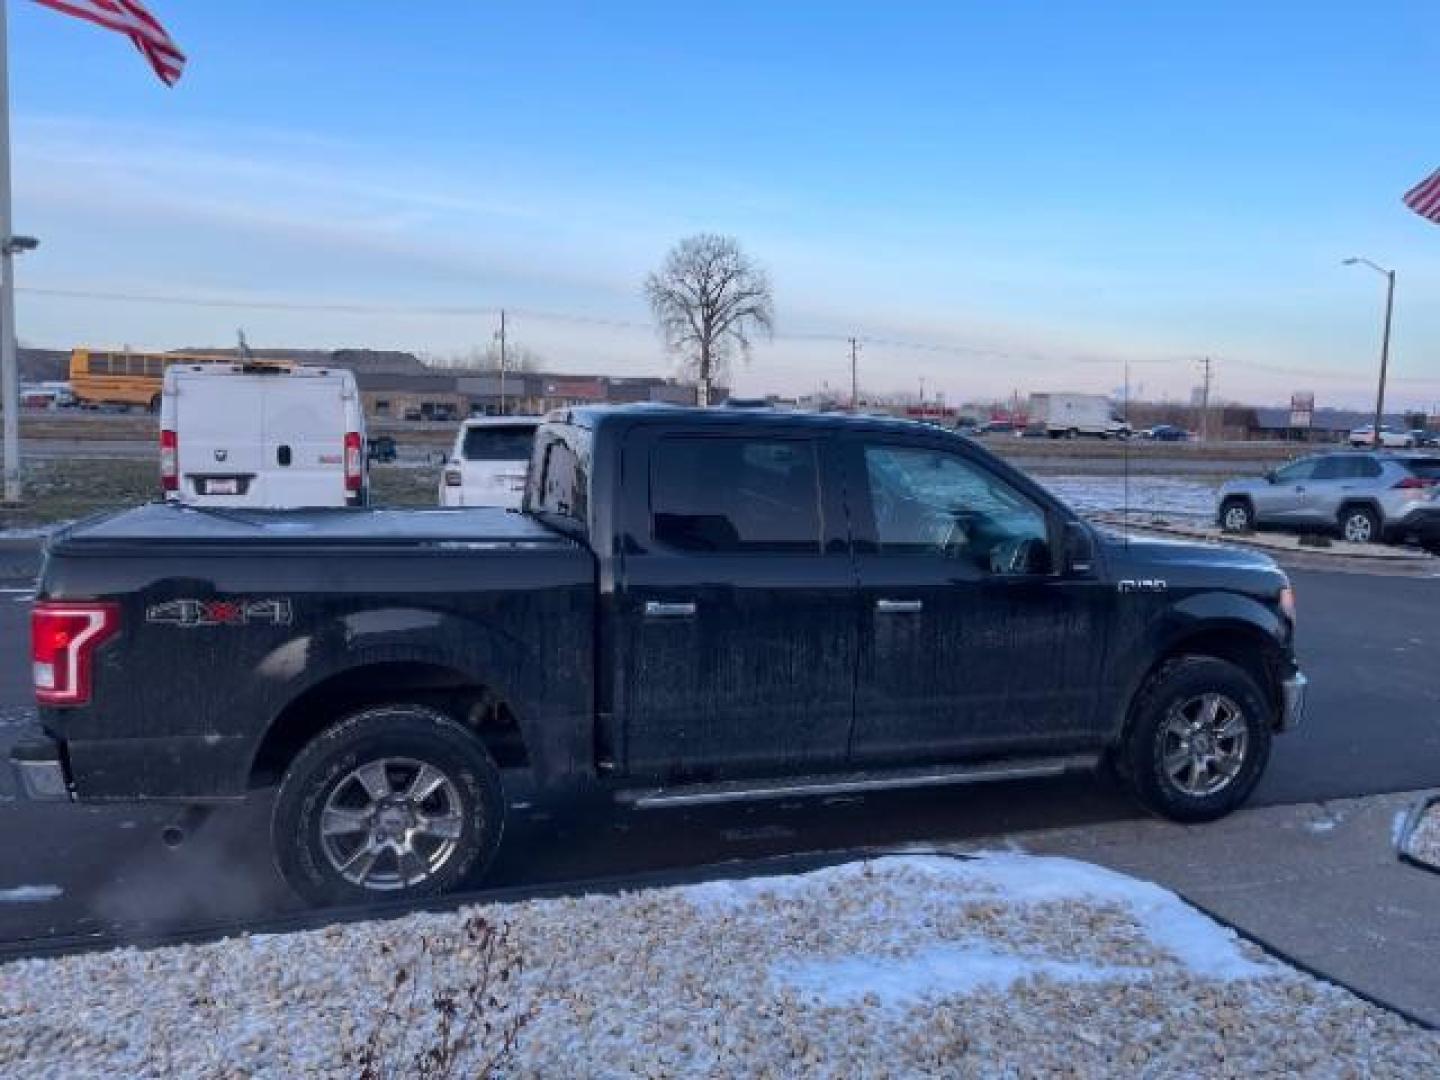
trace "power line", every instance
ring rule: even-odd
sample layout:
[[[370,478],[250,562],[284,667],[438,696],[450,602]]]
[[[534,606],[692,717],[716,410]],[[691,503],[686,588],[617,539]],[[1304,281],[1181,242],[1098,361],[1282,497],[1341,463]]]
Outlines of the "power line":
[[[308,302],[82,289],[68,289],[16,285],[16,292],[50,298],[167,305],[228,310],[275,311],[361,315],[413,315],[435,317],[499,318],[502,308],[498,305],[401,305],[347,301]],[[815,332],[774,334],[773,340],[781,342],[812,342],[818,344],[846,344],[992,360],[1021,361],[1044,365],[1069,364],[1116,364],[1122,361],[1104,356],[1058,357],[1031,350],[1018,350],[880,336]],[[543,322],[653,332],[653,323],[508,306],[503,309],[509,314]],[[1227,363],[1247,370],[1313,380],[1353,380],[1352,373],[1306,370],[1227,356]],[[1191,359],[1185,356],[1135,357],[1127,362],[1143,364],[1179,364]],[[1427,385],[1440,384],[1440,377],[1403,376],[1390,378],[1390,382]]]

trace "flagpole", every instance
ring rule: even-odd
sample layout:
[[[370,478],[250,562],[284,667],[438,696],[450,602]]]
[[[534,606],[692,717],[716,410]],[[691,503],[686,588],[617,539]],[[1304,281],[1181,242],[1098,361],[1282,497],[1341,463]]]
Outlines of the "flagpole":
[[[3,445],[4,465],[3,502],[19,503],[22,495],[19,436],[19,396],[14,307],[14,262],[10,162],[8,56],[6,0],[0,0],[0,405],[3,409]]]

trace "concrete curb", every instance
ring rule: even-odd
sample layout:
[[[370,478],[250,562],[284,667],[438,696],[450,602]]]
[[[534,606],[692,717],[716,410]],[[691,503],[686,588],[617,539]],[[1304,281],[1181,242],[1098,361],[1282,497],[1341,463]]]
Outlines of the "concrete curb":
[[[1415,832],[1432,808],[1440,807],[1440,796],[1431,796],[1416,805],[1406,819],[1396,843],[1397,856],[1402,863],[1430,873],[1440,874],[1440,866],[1422,859],[1411,852],[1411,843]]]

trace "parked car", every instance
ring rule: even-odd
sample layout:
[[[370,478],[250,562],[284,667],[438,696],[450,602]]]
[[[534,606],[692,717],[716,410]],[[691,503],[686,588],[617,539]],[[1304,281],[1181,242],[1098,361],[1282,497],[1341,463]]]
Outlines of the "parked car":
[[[1234,532],[1263,527],[1324,528],[1336,531],[1343,539],[1357,543],[1415,538],[1432,547],[1440,538],[1440,457],[1371,451],[1316,454],[1293,462],[1258,479],[1231,480],[1219,492],[1218,517],[1222,529]]]
[[[1380,447],[1387,449],[1397,448],[1401,449],[1412,448],[1419,445],[1413,433],[1396,430],[1388,426],[1382,426],[1380,434]],[[1373,425],[1365,425],[1350,432],[1348,441],[1351,446],[1357,448],[1374,447],[1376,443]]]
[[[368,498],[368,471],[365,450],[365,422],[353,372],[343,369],[247,362],[226,363],[175,363],[166,367],[162,385],[160,427],[161,487],[167,500],[207,506],[275,508],[362,505]]]
[[[556,413],[538,430],[522,513],[483,510],[289,511],[203,517],[156,504],[64,528],[51,539],[33,610],[32,668],[41,725],[10,752],[22,788],[32,799],[220,803],[277,782],[269,840],[285,878],[313,903],[434,895],[475,877],[493,857],[513,810],[596,793],[645,810],[1059,775],[1108,763],[1144,806],[1180,821],[1214,820],[1242,804],[1262,777],[1274,735],[1300,720],[1306,684],[1294,656],[1295,597],[1285,574],[1267,556],[1242,549],[1118,538],[1086,523],[1039,485],[972,441],[927,425],[865,416],[624,407]]]
[[[397,445],[393,437],[386,435],[372,438],[367,442],[367,457],[372,462],[390,463],[395,461],[397,457]]]
[[[439,506],[486,506],[518,508],[523,495],[535,431],[541,421],[538,416],[472,418],[463,422],[442,473],[439,491]]]
[[[1190,433],[1185,429],[1172,425],[1161,424],[1142,431],[1142,437],[1150,440],[1164,442],[1178,442],[1189,441]]]
[[[1016,425],[1009,421],[1003,420],[990,420],[980,425],[974,432],[977,436],[1012,434],[1018,434],[1019,432]]]

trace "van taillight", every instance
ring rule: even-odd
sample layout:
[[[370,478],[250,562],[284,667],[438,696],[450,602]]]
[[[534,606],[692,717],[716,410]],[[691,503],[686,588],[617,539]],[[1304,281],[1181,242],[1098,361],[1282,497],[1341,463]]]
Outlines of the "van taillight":
[[[117,632],[120,622],[119,605],[102,602],[62,602],[40,601],[33,606],[31,620],[32,662],[33,681],[37,700],[41,705],[82,705],[89,702],[91,694],[93,657],[97,648]]]
[[[443,471],[444,484],[448,487],[462,487],[462,474],[460,468],[448,468]]]
[[[344,438],[345,485],[346,491],[360,491],[362,486],[363,448],[361,435],[357,432],[347,432]]]
[[[173,430],[161,430],[160,435],[161,488],[166,491],[178,491],[178,442],[177,433]]]

